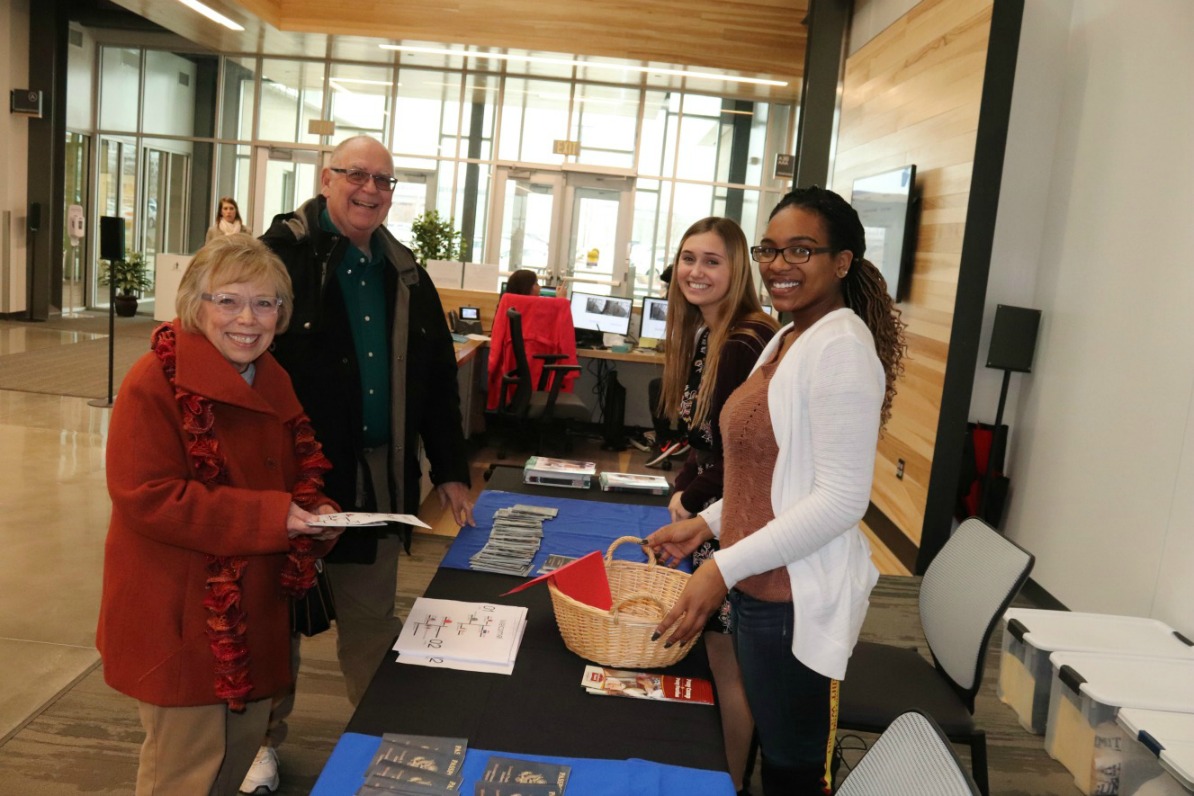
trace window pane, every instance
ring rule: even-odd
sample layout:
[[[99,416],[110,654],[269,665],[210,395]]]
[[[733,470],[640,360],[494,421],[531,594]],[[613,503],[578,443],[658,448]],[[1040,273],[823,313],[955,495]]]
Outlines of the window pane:
[[[214,130],[214,110],[211,99],[215,91],[218,61],[215,56],[185,55],[147,49],[145,56],[144,109],[143,130],[148,133],[179,136],[211,137]]]
[[[95,44],[87,29],[72,27],[70,31],[71,44],[67,48],[67,90],[66,125],[69,130],[91,131],[93,123],[93,105],[94,97],[93,82],[95,58]],[[76,36],[80,45],[75,45]]]
[[[660,217],[659,213],[660,185],[659,181],[638,179],[635,187],[633,225],[630,255],[631,265],[635,274],[634,285],[634,296],[659,295],[662,288],[657,276],[671,262],[667,255],[658,245],[658,237],[660,233]]]
[[[495,75],[481,74],[470,74],[466,77],[465,94],[465,105],[462,113],[460,134],[464,139],[460,148],[460,156],[472,159],[489,160],[492,156],[497,102],[500,77]]]
[[[710,181],[718,179],[719,153],[722,148],[721,99],[686,95],[684,99],[683,114],[680,124],[679,153],[676,176],[681,178]]]
[[[627,168],[633,168],[639,97],[640,93],[637,89],[585,84],[577,84],[573,112],[572,134],[581,146],[580,163]]]
[[[263,140],[286,142],[319,144],[322,137],[308,133],[308,121],[322,118],[324,63],[267,59],[262,63],[262,102],[259,138]]]
[[[250,196],[249,190],[251,169],[250,146],[230,144],[218,146],[218,156],[216,186],[216,197],[232,196],[240,210],[244,223],[249,226],[254,234],[262,234],[270,220],[266,218],[255,219],[251,217]],[[215,222],[218,210],[218,206],[209,209],[208,226]]]
[[[504,100],[500,144],[500,159],[507,160],[559,164],[564,161],[564,156],[553,153],[554,140],[568,138],[568,104],[569,87],[567,83],[519,78],[507,78]]]
[[[255,104],[255,71],[257,64],[256,58],[225,58],[224,63],[224,80],[222,102],[221,138],[237,140],[253,140],[253,119]]]
[[[671,176],[673,167],[675,151],[675,135],[678,125],[678,94],[654,91],[646,91],[644,95],[644,111],[638,170],[640,174]]]
[[[456,110],[459,96],[461,76],[457,73],[404,68],[399,70],[398,95],[395,111],[394,151],[399,153],[434,157],[440,155],[440,130],[448,122],[443,119],[445,112],[445,102],[449,102],[452,114],[451,127],[455,136]],[[449,151],[441,154],[453,157],[455,151]]]
[[[383,141],[385,125],[389,110],[392,84],[392,72],[391,68],[343,64],[332,64],[329,82],[331,93],[331,117],[336,125],[336,131],[331,141],[334,145],[355,135],[366,134]]]
[[[100,120],[101,129],[124,131],[136,131],[138,120],[138,99],[140,95],[140,50],[135,48],[103,47],[101,51]]]

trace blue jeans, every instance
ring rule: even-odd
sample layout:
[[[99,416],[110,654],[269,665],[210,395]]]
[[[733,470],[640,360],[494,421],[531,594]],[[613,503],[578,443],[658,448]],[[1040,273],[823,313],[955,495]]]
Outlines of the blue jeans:
[[[756,724],[762,755],[762,781],[765,795],[828,794],[828,766],[836,729],[834,717],[837,683],[803,665],[792,654],[793,604],[760,601],[734,589],[730,594],[737,654],[747,697]]]

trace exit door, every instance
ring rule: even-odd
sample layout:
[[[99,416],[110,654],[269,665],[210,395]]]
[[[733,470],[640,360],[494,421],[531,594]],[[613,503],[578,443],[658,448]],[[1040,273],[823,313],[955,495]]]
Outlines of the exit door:
[[[630,295],[629,272],[629,246],[633,206],[633,177],[619,175],[500,166],[495,177],[485,261],[498,264],[503,276],[523,267],[538,272],[541,282],[562,283],[585,292],[606,295]]]

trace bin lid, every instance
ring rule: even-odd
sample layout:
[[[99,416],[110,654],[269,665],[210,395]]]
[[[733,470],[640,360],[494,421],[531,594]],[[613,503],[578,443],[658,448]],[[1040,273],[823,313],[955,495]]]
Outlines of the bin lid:
[[[1124,707],[1118,711],[1116,719],[1119,725],[1132,736],[1137,737],[1143,730],[1161,746],[1166,747],[1175,742],[1194,742],[1194,713],[1151,710],[1128,707]]]
[[[1129,707],[1194,714],[1194,659],[1152,658],[1109,653],[1058,651],[1050,656],[1051,665],[1066,685],[1081,692],[1101,704],[1118,708]]]
[[[1163,751],[1159,758],[1162,768],[1170,774],[1188,790],[1194,792],[1194,742],[1179,742]]]
[[[1165,623],[1151,618],[1037,609],[1009,608],[1002,619],[1011,627],[1023,628],[1023,640],[1034,648],[1048,652],[1063,650],[1109,652],[1157,657],[1188,658],[1194,660],[1194,646],[1190,646]]]

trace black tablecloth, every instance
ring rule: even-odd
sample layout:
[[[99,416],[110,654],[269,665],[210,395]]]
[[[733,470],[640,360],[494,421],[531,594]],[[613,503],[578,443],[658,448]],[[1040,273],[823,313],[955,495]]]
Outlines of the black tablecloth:
[[[389,732],[465,737],[473,747],[517,753],[615,759],[636,758],[697,768],[724,770],[726,766],[718,712],[715,707],[591,695],[580,685],[586,661],[566,649],[558,631],[547,588],[543,584],[507,597],[498,596],[526,580],[520,577],[441,568],[425,593],[434,598],[528,606],[528,623],[512,676],[397,664],[393,652],[387,655],[347,727],[347,731],[375,735]],[[698,641],[694,650],[667,673],[711,678],[703,645]],[[498,468],[489,484],[493,489],[529,493],[542,488],[523,485],[518,468]],[[588,491],[543,488],[552,493],[601,500],[624,495]],[[639,503],[660,501],[664,498],[630,495]]]

